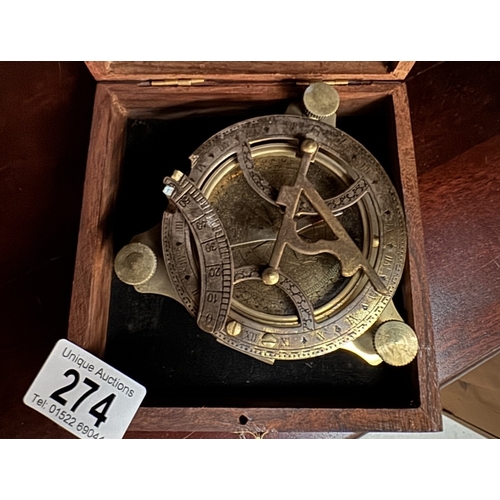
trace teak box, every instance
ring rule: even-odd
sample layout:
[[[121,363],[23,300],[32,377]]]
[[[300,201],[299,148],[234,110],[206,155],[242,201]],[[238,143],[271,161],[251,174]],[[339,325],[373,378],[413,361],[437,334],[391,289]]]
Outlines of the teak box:
[[[127,160],[127,134],[131,135],[134,126],[161,127],[163,122],[176,125],[176,120],[186,120],[183,130],[192,130],[194,136],[204,137],[204,131],[197,130],[222,115],[228,125],[248,117],[285,111],[288,101],[300,97],[307,83],[317,81],[335,82],[341,98],[338,125],[356,138],[375,155],[387,170],[399,192],[406,216],[408,239],[408,253],[405,270],[396,300],[400,311],[419,337],[420,350],[416,360],[404,372],[389,371],[389,376],[396,380],[402,372],[411,388],[404,404],[369,389],[358,393],[368,395],[366,400],[349,399],[350,388],[345,389],[346,405],[323,389],[301,387],[295,403],[292,389],[286,398],[268,397],[265,401],[240,398],[213,399],[213,404],[190,402],[189,397],[163,405],[157,398],[148,406],[141,406],[129,430],[153,431],[243,432],[247,429],[278,432],[375,431],[435,431],[440,429],[441,417],[424,255],[423,237],[409,108],[405,85],[402,81],[412,67],[412,63],[350,62],[324,62],[144,63],[109,62],[86,64],[98,82],[89,150],[69,326],[68,339],[99,356],[104,356],[109,336],[110,302],[121,295],[114,293],[113,260],[120,247],[128,242],[123,234],[116,238],[116,227],[125,224],[124,215],[139,210],[144,198],[119,194],[133,179],[123,180],[125,162],[134,165],[138,183],[148,170],[148,162]],[[169,163],[167,154],[160,180],[177,166]],[[205,138],[189,150],[176,152],[186,158]],[[121,196],[122,213],[117,212],[117,198]],[[160,210],[157,220],[140,230],[145,230],[161,220]],[[118,304],[118,310],[131,309],[125,304]],[[175,142],[171,151],[174,159],[177,147]],[[154,192],[161,192],[162,186],[154,185]],[[130,236],[140,231],[132,228]],[[219,126],[205,137],[224,127]],[[209,390],[217,392],[217,384]]]

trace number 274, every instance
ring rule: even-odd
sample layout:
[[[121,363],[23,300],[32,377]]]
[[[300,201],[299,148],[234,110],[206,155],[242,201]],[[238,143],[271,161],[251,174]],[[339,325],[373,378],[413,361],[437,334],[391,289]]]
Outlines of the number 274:
[[[107,420],[106,414],[115,398],[117,394],[110,394],[90,408],[88,412],[91,415],[96,418],[95,427],[99,427],[99,425]],[[74,389],[78,385],[80,378],[79,373],[73,369],[69,369],[64,374],[65,377],[73,377],[73,381],[69,384],[53,392],[49,397],[64,406],[67,404],[67,400],[61,396],[61,395]],[[75,402],[70,409],[71,412],[75,411],[83,401],[100,388],[98,384],[86,377],[82,382],[90,388],[84,393]]]

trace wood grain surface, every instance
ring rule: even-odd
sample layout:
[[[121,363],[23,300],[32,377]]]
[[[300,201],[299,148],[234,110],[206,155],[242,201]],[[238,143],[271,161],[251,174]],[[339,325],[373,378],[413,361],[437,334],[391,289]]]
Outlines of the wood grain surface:
[[[118,187],[121,162],[124,149],[126,122],[126,113],[104,86],[98,85],[96,93],[83,200],[71,306],[69,322],[68,339],[97,356],[103,356],[105,347],[111,282],[113,268],[112,221],[114,203]]]
[[[500,81],[500,64],[496,62],[448,62],[429,66],[422,63],[415,65],[415,76],[410,75],[407,82],[417,163],[419,174],[445,163],[460,154],[500,133],[500,94],[498,90]],[[423,67],[425,71],[418,72]]]
[[[440,383],[445,384],[496,352],[500,346],[500,134],[439,166],[425,172],[420,177],[421,207],[423,216],[433,321],[436,334],[435,341]]]
[[[254,431],[243,429],[239,431],[223,433],[189,431],[189,432],[129,431],[125,434],[124,439],[355,439],[361,437],[363,433],[307,432],[293,432],[289,433],[285,432],[278,432],[273,429],[266,431]]]
[[[498,267],[500,251],[500,222],[498,207],[500,203],[499,155],[500,135],[500,64],[489,62],[448,62],[440,64],[416,63],[415,76],[408,79],[408,90],[417,164],[431,303],[437,358],[438,374],[441,385],[445,385],[490,357],[500,348],[500,276]]]
[[[408,409],[328,409],[306,408],[147,408],[141,407],[129,427],[129,431],[160,431],[180,432],[185,431],[238,433],[243,432],[263,433],[269,431],[282,433],[301,432],[317,432],[322,433],[334,431],[338,433],[364,432],[377,430],[390,432],[395,431],[417,431],[423,428],[435,431],[441,422],[434,422],[422,408]],[[242,426],[240,422],[243,415],[248,422]]]
[[[0,192],[0,314],[2,319],[0,330],[0,393],[2,397],[0,408],[0,438],[66,438],[70,436],[66,431],[23,404],[22,398],[58,339],[66,337],[87,154],[92,115],[95,83],[83,64],[48,62],[27,63],[1,62],[0,67]]]
[[[441,425],[439,394],[439,387],[434,346],[434,338],[429,296],[422,223],[415,157],[408,99],[405,84],[397,87],[392,94],[394,109],[400,169],[398,177],[401,183],[402,201],[404,207],[408,237],[408,253],[405,272],[402,284],[406,300],[405,305],[408,310],[408,316],[410,324],[414,329],[419,339],[418,370],[422,409],[434,424],[433,429],[438,429]]]
[[[129,118],[134,119],[174,119],[180,113],[184,114],[190,106],[193,113],[211,112],[215,109],[220,109],[222,104],[228,109],[257,104],[271,104],[301,97],[306,87],[288,82],[284,83],[266,83],[238,84],[234,83],[193,85],[189,87],[139,87],[133,84],[125,83],[111,83],[106,85],[109,91],[126,111]],[[341,104],[338,112],[340,116],[354,113],[389,94],[398,83],[379,84],[338,87]]]
[[[107,62],[87,62],[88,67],[97,81],[111,81],[150,80],[188,78],[199,78],[218,81],[253,82],[265,82],[291,80],[403,80],[413,66],[413,62],[386,62],[374,61],[354,62],[344,61],[338,62],[332,61],[324,62],[276,61],[258,62],[243,61],[223,62],[180,62],[176,61],[160,62],[109,61]]]
[[[2,62],[0,67],[0,225],[2,236],[0,240],[0,286],[39,266],[67,253],[75,251],[77,239],[74,229],[79,217],[92,112],[92,106],[95,84],[83,65],[79,63],[12,63]]]

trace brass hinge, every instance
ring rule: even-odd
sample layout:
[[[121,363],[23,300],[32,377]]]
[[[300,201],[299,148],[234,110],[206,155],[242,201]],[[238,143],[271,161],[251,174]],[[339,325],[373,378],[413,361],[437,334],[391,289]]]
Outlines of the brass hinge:
[[[167,79],[163,80],[150,80],[138,83],[138,86],[148,86],[146,87],[153,86],[190,86],[196,84],[202,83],[206,80],[202,79]]]

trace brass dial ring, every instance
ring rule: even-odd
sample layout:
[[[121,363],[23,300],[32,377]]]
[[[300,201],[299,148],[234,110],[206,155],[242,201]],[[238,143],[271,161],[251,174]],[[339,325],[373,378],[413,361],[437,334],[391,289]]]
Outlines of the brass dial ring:
[[[350,207],[361,222],[363,236],[359,246],[365,259],[382,281],[388,293],[376,288],[363,271],[358,271],[334,297],[314,298],[314,319],[316,326],[312,331],[304,331],[296,313],[271,312],[278,302],[268,298],[269,312],[256,310],[254,306],[262,300],[247,287],[231,301],[228,317],[242,326],[239,335],[228,335],[224,328],[212,331],[218,340],[242,352],[268,359],[301,359],[325,354],[336,349],[345,342],[356,338],[372,326],[395,292],[402,274],[406,251],[406,237],[402,210],[396,192],[383,169],[368,151],[348,135],[326,124],[297,116],[274,115],[241,122],[218,133],[192,154],[192,168],[189,177],[214,209],[226,231],[233,257],[241,261],[236,267],[242,266],[247,258],[258,260],[247,264],[264,266],[279,226],[272,226],[279,219],[280,209],[274,206],[251,187],[242,198],[234,197],[229,205],[225,204],[227,193],[246,183],[238,159],[244,154],[251,166],[268,183],[267,197],[275,196],[280,187],[267,175],[274,172],[273,165],[281,162],[289,171],[297,163],[296,156],[300,157],[299,146],[306,137],[319,145],[310,174],[312,185],[316,176],[319,180],[333,178],[347,191],[357,184],[362,188]],[[310,299],[308,285],[304,287],[308,259],[317,263],[325,258],[321,255],[301,258],[297,276],[288,275]],[[297,231],[305,237],[322,229],[314,210],[309,210],[310,215],[299,219]],[[254,202],[260,214],[276,212],[262,227],[254,223],[257,216],[253,211]],[[255,231],[255,237],[249,252],[244,253],[249,228]],[[235,213],[242,213],[252,224],[240,219],[235,218]],[[276,288],[262,283],[267,293]],[[274,335],[279,341],[272,343],[268,334]],[[286,256],[285,263],[290,263],[291,254]],[[172,230],[164,226],[164,234]],[[192,295],[193,304],[198,299]],[[318,269],[326,269],[322,264]],[[208,270],[202,268],[200,274]]]

